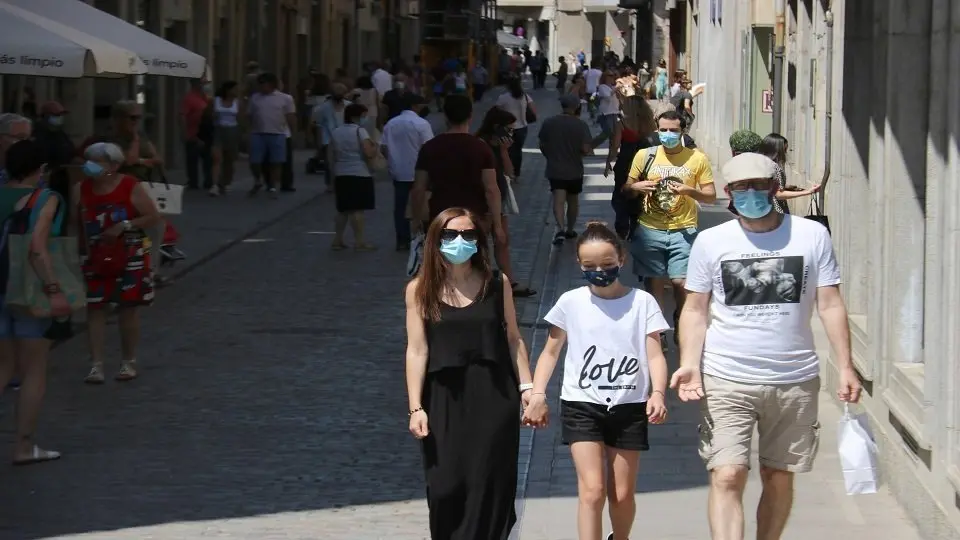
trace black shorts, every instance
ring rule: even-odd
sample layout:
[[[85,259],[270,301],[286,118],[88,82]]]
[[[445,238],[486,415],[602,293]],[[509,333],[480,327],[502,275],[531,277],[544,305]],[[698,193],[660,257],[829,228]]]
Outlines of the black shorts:
[[[648,431],[648,422],[646,412],[646,403],[630,403],[617,405],[608,410],[606,405],[585,402],[561,401],[562,440],[567,445],[577,442],[602,442],[605,446],[624,450],[643,451],[649,450]]]
[[[568,180],[548,179],[551,191],[562,190],[569,194],[578,194],[582,193],[584,180],[581,178],[574,180]]]

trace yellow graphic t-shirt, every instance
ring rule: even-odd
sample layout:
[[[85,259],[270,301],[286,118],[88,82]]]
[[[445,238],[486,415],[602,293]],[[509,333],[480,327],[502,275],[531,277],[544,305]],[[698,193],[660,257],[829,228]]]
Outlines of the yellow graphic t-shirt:
[[[695,200],[688,196],[672,193],[668,188],[667,179],[674,179],[694,188],[714,183],[712,168],[707,157],[700,150],[685,148],[678,152],[669,154],[664,151],[664,147],[658,146],[656,150],[656,156],[647,174],[646,180],[659,182],[653,194],[641,194],[642,213],[638,221],[641,225],[658,230],[678,230],[698,226],[698,208]],[[627,183],[631,184],[639,180],[651,149],[639,151],[633,160]]]

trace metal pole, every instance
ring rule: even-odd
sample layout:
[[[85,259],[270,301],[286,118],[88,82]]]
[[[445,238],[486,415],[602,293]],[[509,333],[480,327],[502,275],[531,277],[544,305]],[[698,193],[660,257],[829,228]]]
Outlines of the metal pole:
[[[785,52],[785,4],[784,0],[776,0],[775,5],[776,16],[775,29],[774,66],[773,97],[773,107],[772,128],[774,133],[781,133],[782,119],[783,75]]]

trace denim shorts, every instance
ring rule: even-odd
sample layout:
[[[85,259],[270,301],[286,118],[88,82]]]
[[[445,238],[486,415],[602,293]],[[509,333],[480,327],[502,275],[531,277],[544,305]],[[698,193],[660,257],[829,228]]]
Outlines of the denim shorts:
[[[51,319],[47,318],[35,318],[25,315],[13,313],[9,309],[5,304],[5,298],[0,294],[0,339],[42,339],[51,325]]]
[[[637,227],[631,243],[630,249],[634,262],[634,271],[641,278],[659,278],[682,279],[686,277],[688,262],[691,248],[697,234],[697,229],[693,227],[676,230],[659,230],[649,228],[641,224]]]
[[[251,133],[249,139],[249,160],[251,164],[270,164],[279,165],[285,163],[286,159],[286,148],[287,140],[285,134],[257,133]]]

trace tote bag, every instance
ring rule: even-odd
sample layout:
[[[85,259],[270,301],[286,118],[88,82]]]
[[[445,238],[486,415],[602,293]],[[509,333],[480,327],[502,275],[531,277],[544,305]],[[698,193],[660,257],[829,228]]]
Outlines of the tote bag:
[[[160,182],[147,181],[144,185],[149,195],[156,205],[160,213],[166,215],[178,215],[182,213],[182,203],[184,187],[181,185],[169,184],[164,174],[160,172]]]
[[[58,193],[43,189],[35,191],[28,203],[30,214],[28,230],[22,234],[4,234],[4,241],[8,251],[9,266],[7,288],[5,300],[7,307],[12,311],[37,318],[51,317],[51,309],[49,299],[44,290],[44,284],[29,261],[31,235],[39,216],[39,212],[51,196],[56,196],[60,204],[58,211],[51,228],[51,233],[56,234],[62,232],[65,202]],[[77,238],[68,236],[53,236],[48,239],[48,248],[53,273],[72,310],[77,311],[86,307],[86,290],[80,263]]]

